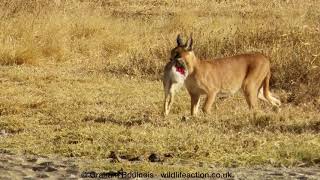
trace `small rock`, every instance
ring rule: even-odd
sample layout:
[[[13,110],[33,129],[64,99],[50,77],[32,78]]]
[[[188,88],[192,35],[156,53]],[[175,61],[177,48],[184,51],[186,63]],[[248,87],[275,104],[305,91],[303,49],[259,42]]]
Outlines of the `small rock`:
[[[154,153],[152,153],[148,158],[150,162],[161,162],[162,161],[158,155]]]
[[[111,151],[109,157],[109,158],[113,159],[110,161],[114,163],[116,162],[120,162],[120,159],[114,151]]]
[[[39,166],[35,166],[31,168],[33,169],[31,170],[36,171],[42,171],[47,167]]]
[[[181,119],[182,122],[185,122],[189,120],[189,118],[185,116],[184,115]]]
[[[53,167],[49,166],[36,166],[31,168],[33,169],[31,170],[36,171],[43,171],[50,172],[57,171],[57,169]]]

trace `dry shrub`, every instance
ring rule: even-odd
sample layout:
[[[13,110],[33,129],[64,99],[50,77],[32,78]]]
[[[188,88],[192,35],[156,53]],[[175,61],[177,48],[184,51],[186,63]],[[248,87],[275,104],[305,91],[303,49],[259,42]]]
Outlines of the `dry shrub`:
[[[160,79],[164,64],[168,61],[169,52],[175,45],[175,38],[178,33],[182,33],[186,37],[193,31],[195,42],[195,52],[200,59],[229,56],[241,53],[256,52],[261,52],[270,58],[272,65],[272,86],[291,92],[290,100],[297,103],[309,99],[317,99],[319,95],[316,90],[319,86],[318,80],[320,75],[317,67],[319,67],[318,49],[320,45],[319,14],[318,5],[312,0],[302,3],[296,3],[292,1],[275,1],[271,3],[244,0],[235,2],[227,1],[165,1],[160,3],[155,1],[121,1],[80,0],[70,1],[58,0],[54,1],[40,0],[24,1],[20,0],[12,1],[5,0],[0,3],[0,47],[0,64],[35,64],[40,59],[58,61],[73,61],[79,59],[89,59],[90,63],[107,72],[119,75],[143,76],[152,79]]]
[[[57,19],[52,20],[38,29],[36,30],[36,34],[38,47],[42,54],[48,60],[59,61],[63,61],[70,60],[68,59],[71,53],[70,50],[71,49],[70,44],[70,37],[68,36],[68,32],[67,30],[63,28],[63,24],[68,22],[69,21],[61,22],[54,22],[57,21],[59,16],[58,15]]]
[[[27,30],[23,31],[19,25],[19,22],[15,22],[11,23],[3,22],[1,24],[0,31],[0,64],[5,65],[9,65],[18,64],[18,65],[26,63],[29,64],[34,64],[38,63],[38,62],[41,57],[41,52],[36,48],[37,46],[32,36]],[[16,25],[14,28],[14,23]]]
[[[13,64],[19,65],[27,63],[28,64],[35,64],[37,61],[37,52],[33,49],[32,48],[30,49],[17,48],[15,47],[11,49],[7,47],[6,48],[2,48],[0,51],[0,64],[3,65],[15,65]]]

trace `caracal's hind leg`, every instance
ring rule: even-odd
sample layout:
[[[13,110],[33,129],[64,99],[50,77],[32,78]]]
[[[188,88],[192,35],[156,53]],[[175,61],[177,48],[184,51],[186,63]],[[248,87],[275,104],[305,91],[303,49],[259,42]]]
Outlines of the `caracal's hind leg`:
[[[264,94],[263,87],[261,87],[258,93],[258,99],[262,100],[269,103],[269,102],[264,96]]]
[[[265,74],[267,74],[267,67],[263,68],[256,68],[250,71],[247,76],[242,86],[243,90],[249,109],[254,110],[256,109],[258,100],[258,96],[259,90],[263,81],[265,77]]]
[[[249,109],[254,110],[256,109],[258,102],[258,98],[259,90],[261,87],[262,83],[264,80],[269,71],[270,66],[265,64],[261,64],[256,67],[257,68],[252,68],[248,73],[242,85],[243,91],[247,102],[249,107]]]
[[[258,88],[253,83],[249,83],[245,85],[243,90],[244,92],[245,97],[250,110],[256,109],[257,103]]]
[[[263,82],[263,92],[262,90],[264,98],[274,106],[280,107],[281,105],[281,101],[274,97],[272,95],[269,88],[269,82],[271,75],[270,71],[266,76]]]

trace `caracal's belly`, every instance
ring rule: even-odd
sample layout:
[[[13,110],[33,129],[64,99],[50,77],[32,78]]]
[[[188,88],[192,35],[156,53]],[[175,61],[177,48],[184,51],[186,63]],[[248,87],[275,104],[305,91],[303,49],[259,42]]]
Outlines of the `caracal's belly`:
[[[235,83],[225,83],[221,85],[220,89],[219,94],[232,95],[239,91],[240,88],[241,90],[241,83],[237,83],[233,82]]]

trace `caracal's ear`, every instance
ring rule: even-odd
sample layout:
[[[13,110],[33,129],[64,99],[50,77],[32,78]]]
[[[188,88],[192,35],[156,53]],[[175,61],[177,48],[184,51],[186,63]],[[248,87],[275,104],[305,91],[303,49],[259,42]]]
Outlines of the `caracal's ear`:
[[[187,50],[192,51],[193,49],[193,40],[192,35],[193,35],[191,32],[190,37],[186,43],[185,46]]]
[[[176,40],[177,42],[177,46],[179,46],[179,47],[183,46],[183,41],[180,34],[179,33]]]

